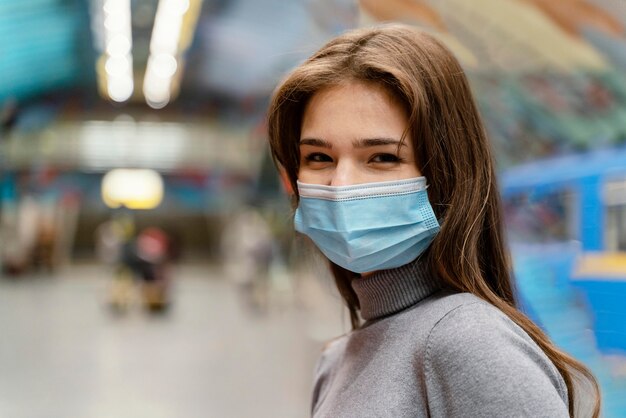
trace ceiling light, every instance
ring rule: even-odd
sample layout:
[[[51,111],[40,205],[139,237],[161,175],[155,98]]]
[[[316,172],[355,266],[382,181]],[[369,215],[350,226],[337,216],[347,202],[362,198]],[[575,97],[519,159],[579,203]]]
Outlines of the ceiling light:
[[[161,78],[171,78],[175,74],[177,67],[177,62],[173,55],[169,54],[159,54],[151,58],[154,74]]]
[[[134,85],[132,78],[128,77],[109,77],[107,85],[107,90],[109,95],[111,99],[117,102],[123,102],[127,100],[132,96]]]
[[[101,195],[103,200],[106,205],[112,208],[117,208],[124,206],[130,209],[154,209],[161,203],[164,193],[164,189],[162,177],[156,171],[147,169],[115,169],[108,172],[103,178],[101,186]]]

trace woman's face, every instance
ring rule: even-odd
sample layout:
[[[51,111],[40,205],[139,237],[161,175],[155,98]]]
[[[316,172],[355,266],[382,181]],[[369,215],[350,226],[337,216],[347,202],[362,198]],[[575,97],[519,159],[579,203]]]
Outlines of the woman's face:
[[[414,159],[413,146],[410,140],[400,141],[408,126],[408,118],[402,106],[393,99],[386,90],[376,84],[357,81],[347,83],[330,87],[317,92],[309,101],[304,112],[299,146],[300,154],[299,181],[305,183],[338,186],[413,178],[422,176]]]

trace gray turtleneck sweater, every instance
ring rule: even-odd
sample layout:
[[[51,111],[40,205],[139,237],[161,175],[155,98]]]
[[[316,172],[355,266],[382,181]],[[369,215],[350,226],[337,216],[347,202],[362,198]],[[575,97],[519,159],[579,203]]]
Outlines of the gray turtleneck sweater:
[[[359,299],[362,316],[366,321],[363,327],[329,343],[318,363],[313,396],[312,414],[315,418],[422,417],[512,417],[553,418],[568,417],[568,393],[561,375],[543,352],[524,331],[498,309],[471,294],[445,292],[419,268],[419,264],[415,262],[400,268],[378,272],[365,278],[355,279],[352,285]]]

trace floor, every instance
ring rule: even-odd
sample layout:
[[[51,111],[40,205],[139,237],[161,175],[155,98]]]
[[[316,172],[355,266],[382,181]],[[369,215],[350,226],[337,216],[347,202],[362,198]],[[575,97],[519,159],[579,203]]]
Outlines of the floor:
[[[114,417],[118,418],[223,417],[307,417],[314,364],[324,342],[346,330],[346,318],[331,283],[323,274],[300,272],[281,284],[273,283],[262,306],[246,302],[241,285],[225,279],[220,270],[206,266],[181,266],[174,271],[173,302],[170,310],[164,315],[149,315],[137,300],[124,314],[114,314],[107,305],[111,275],[107,270],[95,265],[82,265],[66,269],[55,277],[37,276],[0,280],[0,416],[18,418]]]

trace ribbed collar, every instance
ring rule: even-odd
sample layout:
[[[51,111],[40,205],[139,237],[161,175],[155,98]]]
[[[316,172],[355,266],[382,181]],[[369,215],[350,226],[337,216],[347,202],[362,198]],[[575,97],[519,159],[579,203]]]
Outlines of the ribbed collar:
[[[357,278],[352,281],[352,286],[359,300],[361,316],[365,320],[370,320],[393,314],[417,303],[434,293],[441,288],[440,283],[426,272],[423,263],[417,260],[398,268],[378,271],[365,278]]]

